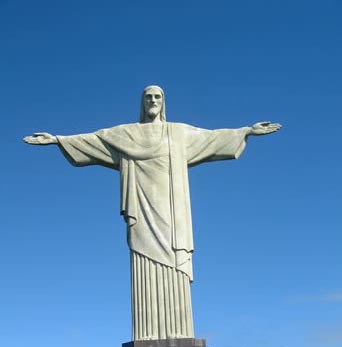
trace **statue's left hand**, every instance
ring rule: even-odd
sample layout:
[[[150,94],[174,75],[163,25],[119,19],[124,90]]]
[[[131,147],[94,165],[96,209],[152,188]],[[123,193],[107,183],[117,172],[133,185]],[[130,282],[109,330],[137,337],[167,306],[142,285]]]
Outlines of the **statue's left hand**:
[[[250,131],[250,135],[264,135],[278,131],[281,127],[282,126],[278,123],[272,123],[268,121],[266,122],[260,122],[256,123],[252,126]]]

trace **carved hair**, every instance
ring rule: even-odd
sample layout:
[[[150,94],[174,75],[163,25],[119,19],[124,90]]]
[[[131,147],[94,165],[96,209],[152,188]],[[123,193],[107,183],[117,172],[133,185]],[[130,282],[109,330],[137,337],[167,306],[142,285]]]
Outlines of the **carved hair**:
[[[165,97],[164,92],[162,88],[156,85],[148,85],[150,86],[146,86],[143,91],[141,100],[140,119],[140,123],[145,123],[147,115],[146,115],[145,111],[144,102],[144,98],[147,90],[154,88],[158,89],[161,92],[162,96],[162,105],[160,113],[160,119],[163,123],[164,122],[166,121],[165,102]]]

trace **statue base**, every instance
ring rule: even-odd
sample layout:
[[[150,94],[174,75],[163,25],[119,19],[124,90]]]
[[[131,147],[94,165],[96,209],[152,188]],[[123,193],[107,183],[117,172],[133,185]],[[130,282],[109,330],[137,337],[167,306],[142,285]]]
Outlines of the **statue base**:
[[[206,347],[206,340],[204,339],[186,338],[178,338],[177,339],[173,339],[151,340],[146,340],[134,341],[122,344],[122,347]]]

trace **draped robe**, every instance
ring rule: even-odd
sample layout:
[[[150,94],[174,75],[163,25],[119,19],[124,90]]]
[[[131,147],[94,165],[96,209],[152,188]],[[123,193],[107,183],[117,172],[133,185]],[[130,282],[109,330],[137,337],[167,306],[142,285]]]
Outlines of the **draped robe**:
[[[117,126],[92,133],[69,136],[57,136],[59,146],[68,160],[75,166],[100,165],[120,171],[121,183],[121,212],[127,224],[127,239],[131,254],[133,333],[133,340],[193,337],[193,330],[189,284],[193,280],[192,265],[193,240],[188,179],[188,168],[204,162],[238,158],[246,146],[246,136],[249,128],[209,130],[194,127],[180,123],[161,122],[163,123],[138,123]]]

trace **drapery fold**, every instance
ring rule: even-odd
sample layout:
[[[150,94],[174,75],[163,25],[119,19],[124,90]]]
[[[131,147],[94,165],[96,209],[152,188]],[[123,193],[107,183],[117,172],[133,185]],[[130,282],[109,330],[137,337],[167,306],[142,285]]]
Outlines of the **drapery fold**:
[[[131,277],[133,332],[133,340],[140,340],[194,337],[193,328],[190,289],[190,283],[193,279],[192,264],[193,240],[188,175],[188,168],[206,162],[238,158],[244,149],[249,128],[208,130],[193,127],[185,124],[164,122],[163,124],[130,124],[97,131],[93,133],[69,136],[57,136],[60,149],[67,159],[75,166],[100,165],[120,171],[121,189],[121,200],[120,211],[127,224],[127,240],[131,253]]]
[[[145,340],[162,339],[185,338],[194,337],[189,277],[185,274],[172,267],[168,267],[147,258],[135,252],[131,252],[131,259],[132,307],[132,326],[133,340]]]
[[[235,159],[240,156],[246,144],[246,135],[249,128],[209,130],[194,127],[180,123],[165,123],[161,127],[149,123],[143,124],[138,123],[118,126],[112,128],[99,130],[94,133],[69,136],[58,136],[59,145],[66,158],[74,165],[78,166],[93,165],[102,165],[120,171],[121,179],[121,213],[124,217],[128,227],[128,242],[130,249],[146,256],[153,260],[185,272],[193,280],[192,267],[193,238],[188,177],[188,168],[206,162],[220,160]],[[157,134],[153,144],[149,143],[147,132],[153,129]],[[158,181],[155,171],[156,167],[162,167],[164,172],[157,172],[162,178]],[[161,158],[168,158],[167,162]],[[149,192],[155,188],[155,192]]]

